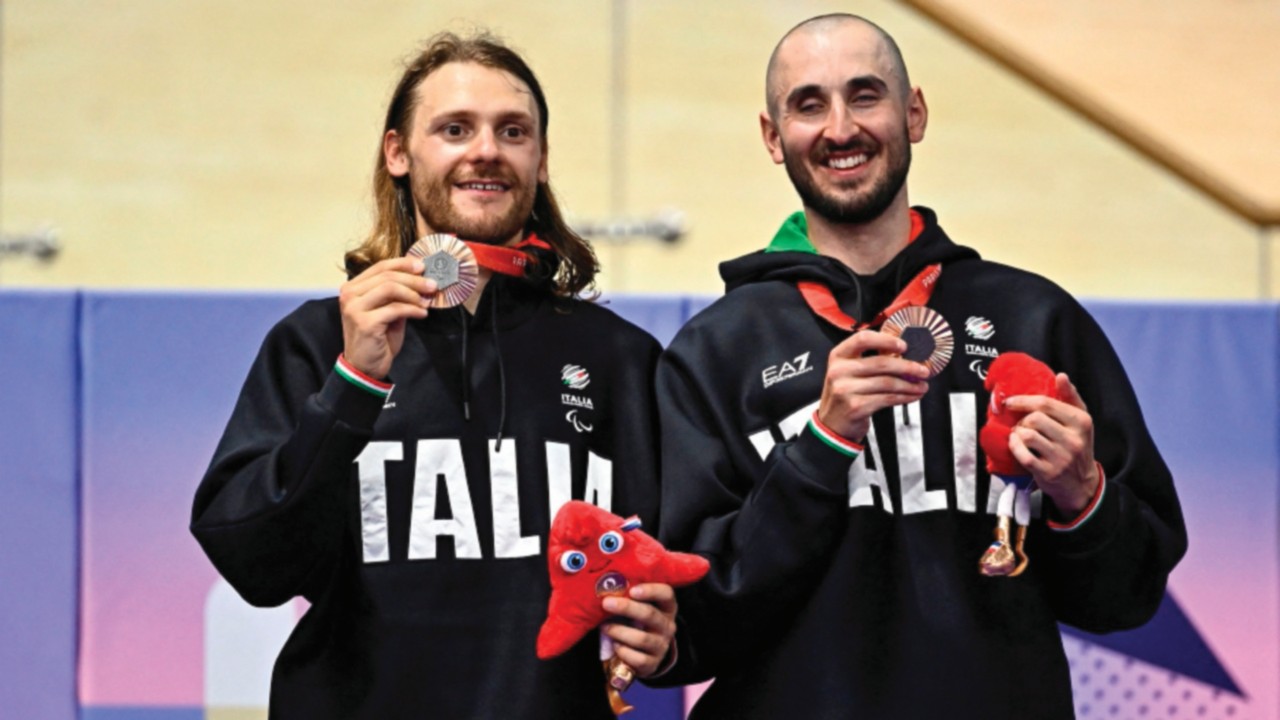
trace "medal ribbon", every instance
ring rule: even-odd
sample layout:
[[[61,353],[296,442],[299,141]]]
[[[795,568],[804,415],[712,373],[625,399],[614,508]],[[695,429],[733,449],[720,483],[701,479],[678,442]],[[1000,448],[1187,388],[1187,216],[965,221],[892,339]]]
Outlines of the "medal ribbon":
[[[810,281],[800,281],[795,284],[812,311],[821,318],[846,331],[853,332],[879,325],[887,318],[902,308],[910,306],[926,305],[931,296],[942,270],[942,264],[932,264],[923,269],[886,308],[869,321],[860,322],[843,311],[839,306],[830,288],[820,282]]]
[[[797,281],[796,286],[813,312],[821,318],[846,331],[853,332],[879,325],[892,314],[905,307],[927,304],[942,270],[941,263],[925,266],[886,308],[869,321],[859,322],[841,309],[829,287],[822,283],[814,281]],[[908,243],[913,242],[924,229],[924,219],[914,210],[910,210],[911,225]]]
[[[531,233],[527,238],[512,246],[498,246],[475,242],[463,241],[473,253],[479,266],[501,274],[518,277],[523,276],[527,265],[537,261],[534,256],[521,250],[526,247],[535,247],[546,250],[552,250],[550,245]]]

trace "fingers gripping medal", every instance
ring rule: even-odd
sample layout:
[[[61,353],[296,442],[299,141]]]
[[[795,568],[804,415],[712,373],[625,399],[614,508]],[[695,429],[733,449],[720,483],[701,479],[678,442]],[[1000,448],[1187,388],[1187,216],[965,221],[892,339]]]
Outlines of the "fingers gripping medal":
[[[423,276],[437,281],[438,290],[431,302],[431,308],[450,308],[465,302],[476,288],[478,275],[478,263],[471,249],[462,241],[450,234],[433,234],[421,237],[408,251],[408,255],[422,258],[425,266]]]
[[[954,337],[946,320],[934,310],[926,306],[910,306],[901,309],[891,315],[882,325],[881,332],[900,338],[907,344],[907,349],[903,354],[904,358],[927,365],[931,377],[936,376],[948,365],[954,351]]]

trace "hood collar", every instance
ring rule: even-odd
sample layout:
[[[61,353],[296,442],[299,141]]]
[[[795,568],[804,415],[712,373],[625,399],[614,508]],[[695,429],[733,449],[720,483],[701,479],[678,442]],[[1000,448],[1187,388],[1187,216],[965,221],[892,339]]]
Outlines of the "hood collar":
[[[766,253],[787,252],[800,252],[814,254],[818,254],[816,248],[808,238],[807,233],[807,219],[804,211],[796,211],[784,221],[765,250]]]
[[[818,250],[808,238],[807,227],[807,217],[804,211],[796,211],[783,222],[764,252],[768,253],[783,252],[800,252],[818,254]],[[926,221],[920,210],[910,208],[910,233],[909,242],[914,242],[926,228]]]
[[[786,219],[767,248],[721,263],[720,270],[728,291],[747,284],[776,280],[792,283],[803,280],[821,282],[838,295],[859,284],[859,278],[852,270],[835,258],[819,254],[808,238],[807,223],[803,212],[796,212]],[[888,270],[896,277],[906,276],[907,280],[926,265],[980,257],[976,251],[953,243],[937,223],[936,215],[929,208],[917,206],[911,209],[913,241],[892,260],[877,276]]]

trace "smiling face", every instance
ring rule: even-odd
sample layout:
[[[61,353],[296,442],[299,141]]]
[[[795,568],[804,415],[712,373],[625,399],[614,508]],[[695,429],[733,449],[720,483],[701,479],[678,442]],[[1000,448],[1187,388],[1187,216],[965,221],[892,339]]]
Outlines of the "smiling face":
[[[564,547],[553,554],[565,575],[581,574],[583,579],[578,582],[593,584],[595,594],[600,597],[624,594],[629,585],[626,576],[616,571],[609,571],[614,564],[615,557],[627,545],[621,529],[606,529],[601,526],[598,536],[582,536],[564,539]]]
[[[501,245],[519,238],[532,210],[539,183],[547,182],[546,153],[540,132],[537,105],[527,85],[509,73],[470,62],[448,63],[423,79],[416,89],[412,123],[404,138],[395,130],[388,131],[383,142],[388,171],[395,177],[408,176],[417,213],[418,234],[451,233],[465,239]]]
[[[905,206],[905,181],[911,162],[910,144],[922,141],[928,113],[921,92],[909,88],[901,64],[880,34],[870,25],[854,20],[820,23],[793,31],[779,46],[771,62],[768,83],[769,111],[760,116],[763,138],[773,160],[784,165],[805,206],[833,223],[864,224],[877,218],[896,202]]]

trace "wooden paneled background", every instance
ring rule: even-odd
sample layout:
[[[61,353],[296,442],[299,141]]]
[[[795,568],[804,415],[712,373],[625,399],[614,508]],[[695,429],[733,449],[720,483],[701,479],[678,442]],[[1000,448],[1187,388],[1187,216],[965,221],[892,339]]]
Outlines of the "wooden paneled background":
[[[1225,210],[1066,109],[906,5],[888,0],[690,3],[677,0],[576,0],[433,2],[417,0],[226,2],[222,0],[7,0],[0,5],[0,229],[9,236],[54,228],[63,250],[51,264],[14,256],[0,260],[0,284],[7,286],[334,289],[341,281],[340,256],[369,224],[369,182],[384,107],[403,58],[434,30],[488,26],[526,54],[550,96],[551,180],[572,218],[592,220],[683,212],[688,234],[676,246],[647,242],[599,245],[605,292],[719,293],[717,262],[759,248],[798,203],[781,168],[772,165],[758,137],[765,62],[775,42],[792,24],[817,13],[844,10],[865,14],[895,35],[931,109],[928,135],[914,153],[910,200],[935,208],[951,236],[994,259],[1044,273],[1081,296],[1243,300],[1280,294],[1278,237]],[[1280,205],[1280,6],[1268,0],[935,0],[934,4],[965,18],[1259,203]]]

